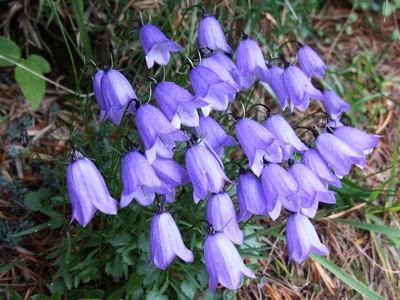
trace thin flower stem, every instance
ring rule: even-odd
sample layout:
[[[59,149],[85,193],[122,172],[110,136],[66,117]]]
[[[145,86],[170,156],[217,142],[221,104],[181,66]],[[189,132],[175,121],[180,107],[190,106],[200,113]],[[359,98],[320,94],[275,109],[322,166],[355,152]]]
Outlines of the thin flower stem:
[[[70,89],[42,75],[15,61],[4,56],[0,54],[0,59],[3,59],[17,66],[34,75],[39,78],[40,78],[53,85],[71,94],[84,98],[88,96],[93,96],[94,94],[93,92],[87,95],[79,94],[77,92]]]

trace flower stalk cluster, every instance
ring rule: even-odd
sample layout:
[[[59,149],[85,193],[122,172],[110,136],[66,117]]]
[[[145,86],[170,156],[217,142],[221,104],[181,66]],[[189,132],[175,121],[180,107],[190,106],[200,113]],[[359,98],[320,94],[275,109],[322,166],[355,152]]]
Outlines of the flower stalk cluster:
[[[297,52],[298,64],[269,65],[257,41],[245,35],[236,48],[235,61],[228,55],[234,52],[226,40],[221,26],[213,16],[205,15],[200,21],[198,29],[198,45],[202,56],[189,72],[187,88],[169,80],[157,83],[153,94],[158,107],[150,103],[142,104],[126,78],[119,71],[112,69],[97,70],[93,77],[93,87],[103,122],[108,118],[117,126],[125,114],[134,119],[144,151],[131,146],[122,159],[122,178],[123,190],[120,196],[120,208],[126,208],[134,200],[141,206],[151,206],[159,194],[157,209],[150,226],[150,251],[149,266],[153,263],[160,269],[166,269],[178,255],[185,262],[193,262],[195,255],[186,247],[177,224],[165,205],[180,201],[176,191],[179,186],[189,184],[193,186],[194,205],[207,201],[204,217],[208,225],[204,243],[204,260],[209,276],[210,291],[214,292],[219,283],[229,289],[237,289],[241,284],[243,275],[254,279],[255,275],[244,263],[235,245],[241,245],[246,237],[239,224],[250,220],[255,214],[276,220],[284,209],[289,213],[286,228],[289,261],[302,262],[312,253],[327,255],[329,250],[320,240],[310,220],[315,216],[320,202],[335,204],[335,193],[329,190],[329,185],[340,187],[340,179],[348,174],[353,164],[362,167],[366,165],[366,157],[378,143],[379,136],[367,134],[355,128],[340,123],[340,115],[351,107],[332,91],[321,91],[312,84],[311,77],[322,78],[327,67],[320,56],[309,46],[300,44]],[[227,112],[238,94],[253,87],[259,81],[269,85],[281,109],[306,111],[312,100],[321,101],[328,117],[322,130],[314,131],[314,138],[303,142],[292,126],[283,116],[268,109],[267,117],[261,122],[249,117],[236,117],[232,132],[228,133],[213,116],[217,112]],[[72,160],[67,169],[67,186],[73,210],[71,221],[76,219],[82,226],[86,226],[94,216],[96,209],[114,216],[117,212],[117,201],[112,198],[100,173],[91,161],[83,157],[77,150],[73,150]],[[144,50],[147,67],[152,68],[155,64],[166,66],[170,59],[170,52],[178,52],[182,47],[169,39],[156,27],[146,23],[139,29],[139,37]],[[224,155],[226,147],[241,150],[249,165],[240,165],[239,176],[225,174]],[[187,143],[184,162],[177,163],[174,149],[183,142]],[[228,192],[231,186],[236,186],[237,206]]]

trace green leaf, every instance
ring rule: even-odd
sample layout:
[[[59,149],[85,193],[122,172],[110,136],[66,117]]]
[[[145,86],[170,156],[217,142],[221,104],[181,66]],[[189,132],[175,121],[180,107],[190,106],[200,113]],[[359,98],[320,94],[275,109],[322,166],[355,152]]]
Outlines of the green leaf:
[[[17,66],[15,70],[15,78],[28,102],[30,103],[33,109],[37,109],[41,102],[45,93],[45,80],[32,73],[35,73],[41,76],[43,75],[41,69],[34,62],[26,60],[20,63],[23,67]],[[31,71],[22,68],[25,67]]]
[[[341,280],[355,290],[364,296],[368,299],[373,300],[384,300],[385,298],[381,296],[353,277],[335,264],[331,262],[324,257],[313,254],[309,256],[318,262],[324,267],[331,272]]]
[[[24,203],[25,207],[32,211],[40,211],[43,206],[42,201],[44,200],[48,200],[52,194],[50,190],[46,188],[41,188],[36,191],[32,191],[27,194],[24,199]]]
[[[21,60],[21,51],[17,44],[13,41],[3,36],[0,36],[0,55],[1,55],[13,61],[18,62]],[[4,59],[0,58],[0,67],[16,66],[15,65],[15,64],[11,62]]]
[[[34,63],[39,67],[43,74],[45,74],[51,72],[51,67],[48,61],[43,57],[39,55],[34,54],[27,56],[27,61],[33,62]]]
[[[193,299],[196,291],[197,291],[197,287],[195,283],[193,283],[193,281],[187,278],[184,280],[183,280],[180,286],[181,290],[189,299]]]
[[[332,219],[335,221],[350,225],[359,228],[370,231],[374,231],[380,233],[393,236],[400,237],[400,229],[396,228],[392,228],[384,225],[379,225],[361,222],[343,219]]]

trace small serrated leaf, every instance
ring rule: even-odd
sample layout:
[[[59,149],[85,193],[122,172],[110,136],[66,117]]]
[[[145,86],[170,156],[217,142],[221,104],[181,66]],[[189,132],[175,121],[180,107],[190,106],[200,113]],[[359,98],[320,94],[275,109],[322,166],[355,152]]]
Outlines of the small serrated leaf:
[[[13,41],[3,36],[0,36],[0,54],[5,57],[11,60],[16,62],[20,62],[21,58],[21,51],[17,44]],[[15,64],[9,61],[0,58],[0,67],[16,66],[15,65]]]
[[[43,57],[39,55],[33,54],[31,55],[29,55],[26,60],[34,63],[40,68],[43,74],[45,74],[51,72],[51,67],[48,61]]]
[[[41,102],[45,93],[45,84],[46,86],[45,80],[41,78],[19,66],[17,66],[15,70],[15,76],[16,80],[20,87],[24,95],[27,100],[31,105],[33,109],[37,109]],[[21,65],[34,72],[40,75],[43,75],[41,69],[34,62],[26,60],[26,61],[21,62]]]

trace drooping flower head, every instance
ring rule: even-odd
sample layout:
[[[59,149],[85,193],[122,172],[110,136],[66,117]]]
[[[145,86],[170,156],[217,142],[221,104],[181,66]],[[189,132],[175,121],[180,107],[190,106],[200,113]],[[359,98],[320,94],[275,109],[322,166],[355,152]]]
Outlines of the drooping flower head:
[[[136,110],[136,122],[139,135],[145,147],[147,158],[150,163],[153,163],[157,154],[166,157],[162,153],[168,152],[166,158],[172,158],[175,145],[174,141],[186,141],[186,135],[181,131],[173,126],[159,109],[150,104],[143,104]]]
[[[285,69],[282,76],[283,80],[283,84],[287,95],[290,102],[292,111],[295,107],[301,111],[305,111],[308,107],[311,98],[315,100],[322,100],[323,96],[321,92],[313,86],[310,80],[302,70],[298,67],[293,65],[288,65]]]
[[[161,30],[155,26],[151,24],[143,24],[139,30],[139,37],[143,48],[145,52],[145,57],[148,69],[149,68],[153,67],[154,63],[155,62],[160,65],[164,66],[168,64],[170,57],[170,52],[177,52],[182,48],[177,43],[167,38]]]
[[[190,180],[186,168],[185,168],[172,159],[160,157],[157,157],[155,161],[153,162],[152,166],[159,179],[170,189],[170,192],[164,194],[166,202],[171,202],[175,199],[176,191],[176,187],[188,183]]]
[[[203,140],[208,143],[209,146],[216,152],[219,157],[223,157],[222,156],[224,152],[224,147],[230,146],[234,146],[237,144],[233,137],[229,135],[225,131],[218,122],[213,119],[212,117],[208,116],[208,117],[201,115],[199,118],[199,126],[195,128],[196,135],[203,137]]]
[[[243,244],[244,234],[240,229],[236,220],[236,213],[235,208],[232,201],[226,193],[222,192],[220,193],[211,195],[208,200],[206,212],[206,219],[209,224],[213,224],[214,227],[225,234],[233,243],[238,244]]]
[[[244,152],[249,160],[249,168],[258,176],[260,175],[263,167],[264,161],[279,163],[282,161],[282,150],[280,146],[275,143],[275,137],[262,125],[256,121],[248,118],[241,118],[236,124],[235,129],[238,140]]]
[[[196,204],[202,199],[206,197],[209,192],[214,193],[219,193],[223,188],[226,181],[231,182],[224,172],[224,167],[219,157],[212,148],[202,141],[195,141],[187,150],[185,156],[187,170],[194,188],[193,197]],[[193,135],[196,139],[198,138],[194,135]]]
[[[247,222],[253,215],[260,215],[267,214],[268,207],[267,206],[267,200],[264,195],[263,188],[260,181],[254,174],[249,171],[245,172],[242,169],[237,180],[237,187],[236,185],[238,203],[239,205],[240,211],[237,217],[237,221]]]
[[[220,50],[229,53],[233,52],[231,47],[227,44],[225,36],[220,24],[215,17],[205,14],[203,18],[200,20],[198,30],[198,41],[200,49],[207,49],[215,51]]]
[[[327,67],[317,52],[312,48],[306,45],[301,45],[297,53],[298,60],[300,67],[303,71],[308,77],[314,76],[318,78],[322,78]]]
[[[207,106],[201,108],[205,116],[208,116],[211,110],[221,111],[225,111],[228,106],[228,102],[233,101],[236,94],[238,90],[236,85],[222,79],[212,70],[206,67],[202,66],[195,66],[191,71],[189,75],[190,82],[192,86],[198,101],[202,101],[208,104]]]
[[[176,256],[177,256],[186,262],[193,262],[194,258],[193,253],[185,246],[180,232],[174,220],[167,210],[160,205],[157,210],[157,211],[152,220],[150,232],[150,259],[148,265],[149,267],[153,262],[159,268],[163,270],[168,267]]]
[[[329,252],[328,248],[323,244],[320,241],[314,227],[313,226],[308,218],[300,213],[295,213],[290,215],[287,222],[286,231],[286,237],[288,249],[289,261],[293,260],[300,264],[312,253],[320,255],[327,255]]]
[[[356,128],[349,126],[339,126],[331,129],[333,130],[333,135],[339,138],[347,144],[353,149],[356,149],[363,152],[364,155],[370,154],[373,150],[378,144],[379,138],[382,136],[368,134]]]
[[[296,134],[289,123],[279,114],[269,114],[265,122],[265,127],[278,139],[286,144],[286,145],[282,147],[283,153],[283,159],[288,160],[296,149],[300,153],[308,151],[308,147],[303,143],[301,141]]]
[[[236,50],[236,59],[237,65],[240,70],[246,74],[246,78],[243,78],[243,83],[242,85],[244,89],[250,88],[254,83],[256,78],[257,79],[264,82],[269,82],[270,76],[268,69],[266,65],[264,57],[260,47],[256,41],[247,37],[246,34],[239,44]]]
[[[329,90],[324,90],[323,95],[322,103],[324,107],[326,112],[331,115],[332,118],[337,118],[341,113],[349,111],[351,107],[350,104],[345,101],[334,92]]]
[[[114,215],[117,213],[117,202],[110,194],[103,178],[94,164],[88,159],[83,157],[81,153],[75,149],[71,149],[71,155],[72,161],[68,166],[66,174],[66,184],[72,207],[72,212],[71,223],[75,218],[81,226],[86,226],[92,219],[97,209],[98,209],[104,213]]]
[[[270,73],[268,84],[269,84],[277,99],[282,110],[286,108],[288,103],[286,91],[283,82],[282,75],[284,71],[284,69],[278,66],[274,65],[272,65],[269,69],[269,75]]]
[[[196,100],[196,97],[190,94],[189,91],[173,82],[164,81],[157,84],[154,91],[154,96],[162,111],[168,119],[176,128],[180,128],[180,124],[190,127],[194,127],[199,125],[199,117],[196,108],[202,107],[208,105],[208,103],[202,101]]]
[[[124,188],[121,197],[121,202],[120,204],[122,208],[128,206],[134,198],[140,205],[147,206],[152,204],[155,198],[155,193],[164,194],[168,193],[171,191],[157,176],[153,168],[145,157],[135,149],[129,152],[123,157],[122,164],[122,173],[121,177]]]
[[[99,69],[93,76],[93,88],[95,96],[100,108],[100,121],[106,120],[108,117],[115,125],[119,125],[125,110],[132,112],[135,110],[135,101],[138,99],[129,82],[119,71],[110,68],[103,70]]]
[[[234,245],[223,232],[216,231],[212,225],[209,225],[208,230],[208,234],[206,237],[204,245],[204,258],[207,271],[209,275],[209,286],[211,293],[214,293],[219,282],[226,288],[234,290],[238,288],[242,282],[243,274],[251,278],[255,278],[254,273],[249,268],[245,266],[241,257]]]

